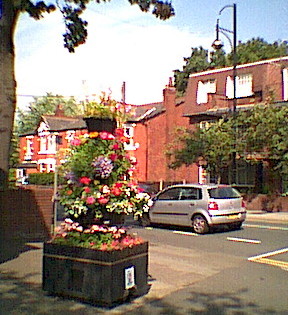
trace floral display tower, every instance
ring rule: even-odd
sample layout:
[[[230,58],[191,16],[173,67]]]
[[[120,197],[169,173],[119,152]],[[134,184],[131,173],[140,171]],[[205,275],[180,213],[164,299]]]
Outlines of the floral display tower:
[[[88,133],[72,140],[59,173],[65,180],[59,191],[60,202],[64,207],[67,216],[66,220],[57,227],[55,235],[51,241],[44,244],[43,265],[43,289],[51,294],[72,298],[80,299],[93,304],[102,305],[110,307],[126,300],[130,297],[142,295],[148,292],[147,278],[148,274],[148,244],[136,235],[132,235],[121,225],[123,216],[128,215],[142,216],[143,213],[148,211],[151,201],[149,195],[142,192],[133,178],[135,164],[125,150],[124,146],[127,141],[122,128],[114,128],[107,131],[104,124],[100,129]],[[105,98],[98,104],[94,102],[91,106],[94,112],[95,118],[105,118],[98,113],[111,113],[108,119],[116,120],[117,126],[121,125],[119,118],[124,116],[115,101]]]

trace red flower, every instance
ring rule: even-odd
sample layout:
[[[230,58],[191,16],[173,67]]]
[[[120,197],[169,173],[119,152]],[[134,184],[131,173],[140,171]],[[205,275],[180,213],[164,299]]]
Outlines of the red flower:
[[[124,129],[122,128],[117,128],[115,131],[115,135],[118,137],[120,137],[124,136]]]
[[[87,193],[90,193],[91,189],[88,187],[84,187],[84,191]]]
[[[113,144],[112,149],[115,150],[119,150],[120,149],[120,145],[118,143],[114,143],[116,144]]]
[[[119,182],[115,183],[114,186],[118,188],[122,188],[123,187],[123,183]]]
[[[81,183],[85,185],[89,185],[91,181],[91,179],[87,177],[83,177],[81,178],[80,179],[80,183]]]
[[[115,153],[111,153],[113,154],[110,154],[109,158],[113,161],[114,161],[118,159],[118,155]]]
[[[117,196],[121,195],[122,191],[117,187],[113,187],[115,188],[112,188],[111,193],[116,196]]]
[[[71,195],[73,192],[71,189],[66,192],[68,194],[66,195]]]

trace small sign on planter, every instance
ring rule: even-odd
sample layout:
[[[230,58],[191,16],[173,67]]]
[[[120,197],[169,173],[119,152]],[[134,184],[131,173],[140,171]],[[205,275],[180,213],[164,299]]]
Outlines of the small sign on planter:
[[[135,287],[135,266],[131,266],[131,267],[125,269],[125,289],[127,290],[132,288]]]

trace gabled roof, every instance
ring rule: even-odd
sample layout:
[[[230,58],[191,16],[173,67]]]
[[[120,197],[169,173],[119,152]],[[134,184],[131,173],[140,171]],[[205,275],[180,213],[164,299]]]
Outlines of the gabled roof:
[[[64,131],[68,130],[85,129],[87,128],[85,123],[82,117],[72,117],[45,115],[42,118],[49,128],[50,131]]]
[[[61,115],[43,115],[41,121],[43,121],[51,132],[55,132],[71,130],[87,129],[86,123],[81,116],[77,117],[69,117]],[[162,102],[153,103],[141,105],[134,105],[132,108],[132,117],[127,122],[139,122],[145,120],[150,119],[164,112],[165,108]],[[35,135],[39,126],[33,131],[20,135],[21,136]]]

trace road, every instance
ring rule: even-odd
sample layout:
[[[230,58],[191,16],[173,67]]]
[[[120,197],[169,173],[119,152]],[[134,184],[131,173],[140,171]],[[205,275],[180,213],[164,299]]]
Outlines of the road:
[[[187,229],[155,227],[149,228],[133,227],[134,231],[150,242],[150,257],[149,272],[151,276],[151,289],[149,295],[160,299],[155,312],[164,309],[172,314],[288,314],[288,301],[287,297],[288,289],[288,225],[251,222],[246,222],[242,230],[232,231],[219,230],[214,233],[205,235],[196,235]]]

